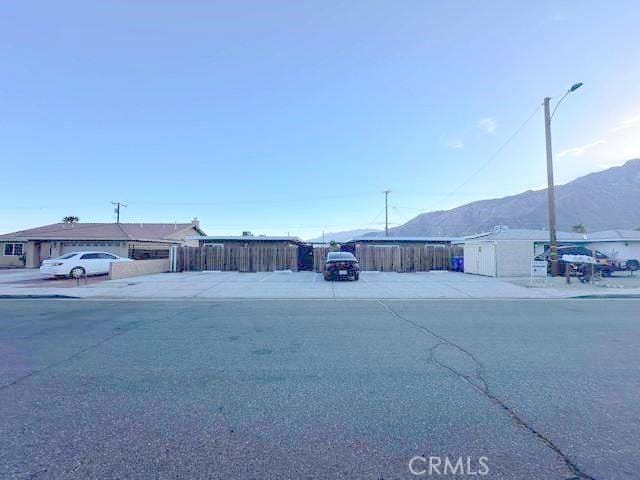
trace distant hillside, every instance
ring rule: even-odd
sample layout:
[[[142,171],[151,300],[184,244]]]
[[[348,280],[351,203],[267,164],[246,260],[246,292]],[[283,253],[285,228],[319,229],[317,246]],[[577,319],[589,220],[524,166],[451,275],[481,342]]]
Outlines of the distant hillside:
[[[324,241],[327,242],[334,241],[338,243],[344,242],[349,240],[355,237],[378,232],[378,230],[368,229],[357,229],[353,230],[338,232],[333,232],[325,233],[324,237]],[[323,237],[321,236],[311,239],[307,240],[310,242],[323,242]]]
[[[633,159],[618,167],[614,167],[601,172],[589,174],[564,185],[555,186],[558,230],[570,230],[573,225],[582,224],[590,231],[613,229],[632,229],[640,227],[640,159]],[[512,228],[546,228],[548,220],[547,207],[547,192],[544,190],[528,191],[512,196],[496,199],[477,201],[446,211],[438,211],[421,214],[404,224],[389,229],[389,234],[395,236],[465,235],[489,230],[496,225],[506,225]]]

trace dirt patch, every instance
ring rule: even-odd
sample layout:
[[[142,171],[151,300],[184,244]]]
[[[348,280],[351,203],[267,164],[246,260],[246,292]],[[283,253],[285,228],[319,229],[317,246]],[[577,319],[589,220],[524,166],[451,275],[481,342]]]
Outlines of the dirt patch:
[[[48,288],[52,287],[63,288],[69,288],[99,283],[108,280],[108,275],[99,275],[83,278],[79,280],[70,278],[65,278],[59,279],[51,277],[45,277],[34,279],[27,279],[11,282],[5,282],[20,286],[18,288]]]

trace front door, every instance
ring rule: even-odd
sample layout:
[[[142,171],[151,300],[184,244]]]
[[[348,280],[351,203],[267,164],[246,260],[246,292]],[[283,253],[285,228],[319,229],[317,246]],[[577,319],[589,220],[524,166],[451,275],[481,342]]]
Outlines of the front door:
[[[27,256],[27,267],[36,268],[40,266],[41,262],[41,244],[38,242],[34,242],[33,250],[31,256]]]

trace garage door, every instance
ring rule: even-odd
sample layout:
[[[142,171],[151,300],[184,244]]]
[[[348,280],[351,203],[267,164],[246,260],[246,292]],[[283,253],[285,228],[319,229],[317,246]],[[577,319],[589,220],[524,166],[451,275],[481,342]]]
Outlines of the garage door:
[[[496,264],[495,245],[491,243],[485,243],[478,245],[465,245],[464,250],[464,269],[466,273],[470,273],[489,276],[496,276]]]
[[[112,253],[119,256],[127,257],[127,250],[123,247],[121,242],[106,242],[63,242],[61,249],[61,255],[67,253],[83,251],[96,251]]]

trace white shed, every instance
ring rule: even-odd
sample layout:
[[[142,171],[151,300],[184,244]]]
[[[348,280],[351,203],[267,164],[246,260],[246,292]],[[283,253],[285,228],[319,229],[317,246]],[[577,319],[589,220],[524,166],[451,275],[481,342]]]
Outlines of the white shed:
[[[464,239],[464,273],[498,277],[509,277],[526,276],[530,275],[531,262],[536,255],[544,251],[544,246],[550,243],[549,232],[544,230],[509,229],[505,227],[497,227],[495,231]],[[557,237],[560,244],[565,244],[577,242],[585,242],[585,235],[566,232],[558,232]]]

